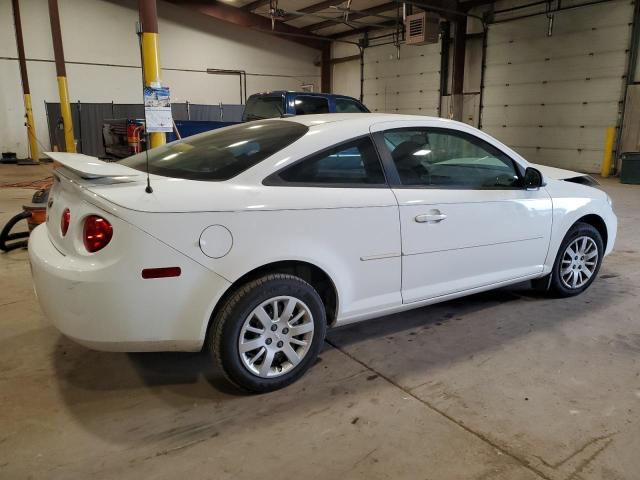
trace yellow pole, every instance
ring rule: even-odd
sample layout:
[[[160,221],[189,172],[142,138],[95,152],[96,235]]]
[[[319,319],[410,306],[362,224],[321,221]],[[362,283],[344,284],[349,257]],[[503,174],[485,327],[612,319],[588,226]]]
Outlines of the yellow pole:
[[[35,131],[32,108],[31,99],[30,94],[26,93],[28,94],[24,94],[24,102],[26,122],[31,159],[34,161],[39,161],[39,151]]]
[[[615,127],[608,127],[606,130],[606,136],[604,150],[604,156],[602,164],[601,172],[601,176],[606,178],[610,175],[612,167],[613,153],[613,148],[615,137]]]
[[[143,60],[144,82],[145,86],[160,86],[160,73],[159,50],[158,33],[146,32],[142,32],[142,48]],[[154,132],[149,134],[151,149],[165,144],[167,139],[164,132]]]
[[[63,120],[65,145],[65,151],[75,153],[76,151],[72,118],[69,98],[67,81],[66,76],[58,76],[57,78],[60,102],[61,115]]]
[[[70,107],[63,47],[58,4],[58,0],[49,0],[48,2],[54,55],[59,93],[61,114],[64,127],[65,151],[76,153],[76,151],[71,111]]]

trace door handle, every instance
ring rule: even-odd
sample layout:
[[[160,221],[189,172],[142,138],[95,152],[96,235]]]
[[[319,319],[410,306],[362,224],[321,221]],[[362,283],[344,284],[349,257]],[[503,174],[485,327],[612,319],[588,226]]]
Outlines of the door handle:
[[[418,215],[415,217],[415,221],[419,223],[438,223],[447,218],[447,215],[438,213],[439,214],[424,214]]]

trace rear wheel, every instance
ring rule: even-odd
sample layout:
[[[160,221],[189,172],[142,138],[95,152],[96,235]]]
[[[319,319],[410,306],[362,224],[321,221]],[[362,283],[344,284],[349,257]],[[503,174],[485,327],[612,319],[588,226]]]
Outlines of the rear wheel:
[[[322,345],[326,331],[326,318],[324,306],[316,290],[304,280],[290,274],[270,274],[247,283],[235,291],[227,300],[215,318],[209,333],[208,343],[225,375],[235,385],[252,392],[266,392],[285,387],[299,378],[313,363]]]
[[[556,258],[551,276],[550,290],[558,296],[564,297],[573,296],[581,293],[588,288],[595,279],[600,267],[604,251],[602,238],[597,229],[587,223],[577,223],[569,230],[560,247]]]

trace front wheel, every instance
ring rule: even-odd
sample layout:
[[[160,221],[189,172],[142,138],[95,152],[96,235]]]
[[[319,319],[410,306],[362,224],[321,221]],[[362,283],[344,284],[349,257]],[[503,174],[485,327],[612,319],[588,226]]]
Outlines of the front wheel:
[[[258,393],[272,391],[289,385],[303,375],[317,357],[326,333],[326,316],[324,306],[316,290],[309,284],[298,277],[287,274],[270,274],[247,283],[239,288],[228,298],[215,318],[208,339],[209,346],[228,380],[243,389]]]
[[[602,237],[596,228],[591,225],[579,222],[573,225],[565,237],[560,247],[556,258],[551,276],[550,288],[553,293],[561,297],[567,297],[579,294],[588,288],[595,279],[600,267],[604,252]]]

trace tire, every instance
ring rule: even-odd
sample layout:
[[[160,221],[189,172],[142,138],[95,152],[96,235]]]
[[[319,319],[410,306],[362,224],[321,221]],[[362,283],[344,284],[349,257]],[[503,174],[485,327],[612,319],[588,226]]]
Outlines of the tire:
[[[604,249],[602,237],[596,228],[586,223],[578,222],[571,227],[561,244],[556,257],[551,275],[550,292],[556,297],[569,297],[577,295],[585,291],[594,281],[599,271],[604,253]],[[569,246],[575,254],[570,256]],[[590,256],[597,252],[597,257]]]
[[[317,292],[310,284],[298,277],[287,274],[269,274],[242,285],[228,297],[215,317],[207,338],[209,349],[228,380],[241,389],[256,393],[270,392],[287,386],[301,377],[315,361],[320,350],[326,334],[326,313],[321,299]]]

